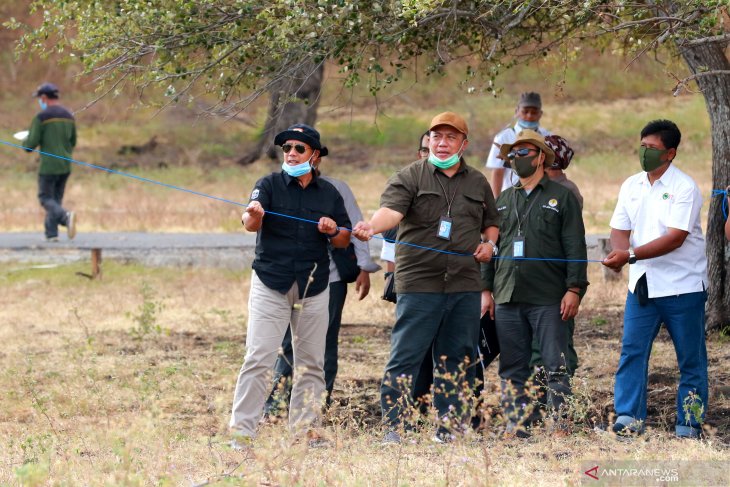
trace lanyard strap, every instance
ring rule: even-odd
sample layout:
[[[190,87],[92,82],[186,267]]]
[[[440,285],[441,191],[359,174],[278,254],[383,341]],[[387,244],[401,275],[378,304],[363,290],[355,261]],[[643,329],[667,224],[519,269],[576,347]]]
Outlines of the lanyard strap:
[[[453,201],[454,201],[457,190],[462,179],[457,180],[453,193],[450,199],[449,198],[445,188],[441,182],[437,174],[434,175],[447,201],[447,215],[450,219],[451,215],[450,212]],[[458,171],[455,176],[459,174]]]
[[[517,235],[522,236],[521,228],[523,223],[526,219],[538,198],[537,197],[541,191],[543,187],[539,187],[531,193],[534,194],[533,199],[522,216],[521,219],[517,210],[517,189],[513,193],[513,209],[517,220],[518,226],[518,231]]]

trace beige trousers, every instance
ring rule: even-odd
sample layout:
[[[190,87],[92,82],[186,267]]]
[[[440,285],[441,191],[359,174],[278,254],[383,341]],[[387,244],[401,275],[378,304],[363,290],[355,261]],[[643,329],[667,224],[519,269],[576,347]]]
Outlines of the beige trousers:
[[[262,416],[265,401],[271,391],[272,370],[288,326],[292,326],[294,358],[293,385],[289,410],[289,426],[296,433],[318,423],[325,393],[324,366],[325,343],[328,324],[329,293],[327,289],[317,295],[300,300],[296,282],[286,294],[282,294],[265,286],[253,271],[248,306],[248,322],[245,359],[239,374],[234,395],[230,427],[236,433],[255,438],[257,426]]]

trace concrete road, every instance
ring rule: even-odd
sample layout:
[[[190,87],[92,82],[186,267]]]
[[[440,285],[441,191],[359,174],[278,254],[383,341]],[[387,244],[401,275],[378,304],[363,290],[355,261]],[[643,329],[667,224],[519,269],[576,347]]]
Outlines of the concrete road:
[[[90,261],[91,249],[101,249],[103,259],[139,263],[149,266],[189,266],[220,267],[234,269],[250,268],[254,255],[256,235],[248,233],[122,233],[111,232],[97,233],[79,233],[73,241],[69,241],[62,234],[59,242],[53,243],[46,242],[42,233],[31,233],[15,232],[11,233],[0,233],[0,262],[63,263],[81,261]],[[598,240],[606,236],[587,235],[588,257],[594,259],[600,258]],[[370,245],[373,257],[379,257],[382,244],[382,239],[372,239]]]

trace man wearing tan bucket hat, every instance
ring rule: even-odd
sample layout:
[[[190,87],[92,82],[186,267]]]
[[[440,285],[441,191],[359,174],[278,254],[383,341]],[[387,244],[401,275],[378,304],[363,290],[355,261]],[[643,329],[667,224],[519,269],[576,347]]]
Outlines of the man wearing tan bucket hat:
[[[507,433],[526,437],[530,410],[525,386],[530,376],[531,343],[534,335],[538,340],[547,376],[547,404],[558,420],[567,396],[571,393],[565,358],[568,352],[568,327],[566,322],[577,314],[581,299],[587,287],[585,232],[578,200],[570,190],[550,180],[544,169],[552,163],[556,156],[541,134],[531,130],[522,130],[514,143],[501,145],[501,154],[519,177],[519,183],[501,193],[496,203],[500,217],[500,259],[482,264],[482,273],[488,289],[493,291],[498,338],[501,353],[499,371],[502,382],[502,402],[508,421]]]
[[[397,240],[417,245],[398,245],[396,249],[398,268],[396,275],[397,304],[396,319],[391,338],[391,353],[381,388],[381,406],[386,429],[385,443],[399,443],[406,412],[411,404],[413,383],[424,357],[432,350],[434,370],[434,404],[440,419],[435,441],[449,441],[468,428],[471,414],[462,397],[472,395],[461,390],[463,384],[472,384],[477,363],[476,353],[480,321],[480,308],[484,284],[480,278],[479,263],[489,261],[497,250],[498,220],[490,185],[480,171],[467,165],[462,156],[468,145],[468,127],[463,118],[451,111],[435,116],[429,126],[429,155],[410,164],[391,177],[381,199],[381,206],[369,221],[356,223],[352,235],[364,241],[399,224]]]

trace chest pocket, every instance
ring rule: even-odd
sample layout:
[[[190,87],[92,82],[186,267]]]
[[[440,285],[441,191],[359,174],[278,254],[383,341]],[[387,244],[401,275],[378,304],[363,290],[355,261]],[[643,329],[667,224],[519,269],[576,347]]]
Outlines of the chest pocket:
[[[426,227],[436,225],[441,215],[445,215],[447,209],[442,194],[435,191],[422,189],[418,191],[413,201],[412,207],[409,209],[407,217],[409,221],[417,225]]]
[[[476,221],[481,222],[485,206],[483,195],[474,193],[469,194],[465,193],[460,197],[456,197],[462,201],[463,208],[458,209],[463,211],[468,217],[476,219]]]
[[[549,209],[540,207],[536,213],[539,215],[538,222],[538,227],[542,235],[550,238],[559,237],[562,232],[561,227],[562,223],[559,212]]]
[[[311,201],[304,204],[302,208],[303,212],[307,215],[304,217],[313,220],[319,220],[322,216],[332,217],[332,206],[329,202],[319,201]]]
[[[632,225],[637,221],[642,205],[642,199],[640,195],[636,194],[629,197],[628,202],[626,205],[627,210],[627,214]]]
[[[658,198],[658,202],[653,205],[658,211],[656,211],[656,219],[660,224],[662,230],[666,229],[671,221],[671,217],[674,207],[674,200],[670,195],[665,200],[661,194]]]

